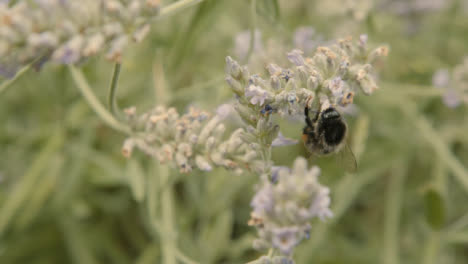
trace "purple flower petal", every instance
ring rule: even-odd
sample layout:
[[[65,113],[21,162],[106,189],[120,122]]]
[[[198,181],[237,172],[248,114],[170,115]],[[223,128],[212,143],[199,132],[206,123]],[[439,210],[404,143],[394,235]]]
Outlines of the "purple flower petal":
[[[447,87],[449,83],[450,79],[449,73],[448,69],[438,69],[434,74],[432,78],[432,84],[436,87],[440,88]]]
[[[449,107],[450,108],[456,108],[461,102],[460,96],[458,94],[455,89],[451,88],[446,88],[445,92],[442,99],[445,105]]]
[[[301,66],[305,64],[305,61],[302,55],[304,53],[300,50],[295,49],[287,54],[288,60],[295,64],[297,66]]]
[[[280,132],[279,131],[277,138],[274,139],[272,143],[272,146],[275,147],[285,146],[294,145],[298,143],[298,140],[293,139],[284,137],[282,133]]]
[[[17,65],[4,63],[5,62],[0,62],[0,76],[2,76],[8,79],[12,79],[16,74],[19,68]]]

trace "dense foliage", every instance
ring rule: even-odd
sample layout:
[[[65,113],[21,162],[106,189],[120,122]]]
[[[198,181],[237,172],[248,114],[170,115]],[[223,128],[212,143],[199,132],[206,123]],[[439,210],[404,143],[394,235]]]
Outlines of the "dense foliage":
[[[0,263],[188,263],[360,263],[450,263],[468,263],[468,158],[468,1],[464,0],[324,0],[183,0],[175,1],[117,0],[83,1],[80,8],[66,9],[62,0],[0,1]],[[320,98],[317,87],[322,87],[340,108],[349,126],[348,140],[359,167],[355,173],[345,172],[339,155],[312,158],[300,141],[304,124],[302,110],[309,97]],[[349,73],[342,74],[343,65],[335,63],[325,79],[313,84],[310,71],[301,75],[306,63],[323,70],[331,60],[350,60]],[[277,210],[303,209],[308,213],[303,219],[275,214],[263,210],[273,195],[282,202]],[[349,54],[334,44],[353,40],[355,50],[365,44],[370,49]],[[278,97],[281,91],[292,91],[289,80],[295,80],[303,91]],[[260,227],[264,220],[274,225],[269,229]],[[321,67],[317,61],[322,53],[325,63]],[[341,102],[351,92],[351,101]],[[54,12],[43,15],[52,5]]]

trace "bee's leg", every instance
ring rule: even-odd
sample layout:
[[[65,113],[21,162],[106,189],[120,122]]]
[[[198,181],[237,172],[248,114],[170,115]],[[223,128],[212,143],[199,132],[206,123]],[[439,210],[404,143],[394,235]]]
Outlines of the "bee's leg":
[[[305,126],[303,130],[302,139],[306,146],[310,145],[310,144],[315,145],[317,144],[317,140],[316,135],[314,131],[314,128],[310,126]],[[311,146],[307,147],[309,148]]]
[[[320,103],[318,110],[319,111],[315,111],[315,115],[313,121],[314,123],[318,121],[317,120],[319,119],[319,117],[321,109],[321,105]]]
[[[315,135],[313,126],[306,125],[303,129],[302,139],[304,143],[308,143],[315,138]]]
[[[305,119],[305,121],[307,125],[307,127],[313,127],[313,125],[312,121],[309,116],[309,109],[307,105],[306,106],[304,109]]]

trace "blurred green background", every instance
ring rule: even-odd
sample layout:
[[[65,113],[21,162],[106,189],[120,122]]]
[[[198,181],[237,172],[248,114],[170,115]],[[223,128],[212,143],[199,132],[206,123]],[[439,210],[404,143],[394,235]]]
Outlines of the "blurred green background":
[[[358,114],[347,118],[350,128],[351,145],[358,159],[358,173],[346,175],[333,158],[313,160],[322,168],[321,182],[331,188],[332,207],[335,217],[327,222],[314,221],[310,240],[302,242],[295,252],[296,263],[334,264],[343,263],[468,263],[468,111],[465,103],[453,109],[443,103],[444,88],[433,87],[432,78],[439,68],[453,70],[468,54],[468,2],[463,0],[406,1],[376,0],[339,1],[257,0],[256,27],[261,33],[262,46],[255,50],[250,61],[251,71],[265,76],[265,64],[273,62],[287,67],[286,52],[294,48],[294,34],[299,27],[313,27],[319,44],[347,36],[369,35],[369,45],[386,44],[391,48],[388,58],[380,70],[379,91],[370,97],[358,96],[356,103]],[[164,247],[170,245],[180,263],[244,263],[258,258],[262,253],[251,249],[256,230],[246,225],[250,212],[250,202],[258,176],[250,174],[234,175],[220,168],[209,173],[195,172],[183,176],[174,170],[166,171],[145,155],[136,152],[130,160],[121,156],[121,147],[125,136],[105,125],[81,97],[66,67],[49,63],[40,72],[28,71],[0,94],[0,263],[168,263],[163,254]],[[234,98],[224,81],[224,59],[228,54],[236,58],[236,36],[251,27],[251,1],[206,0],[197,5],[155,22],[149,37],[142,43],[132,45],[124,55],[118,91],[118,102],[121,107],[136,106],[141,112],[156,104],[164,104],[185,111],[190,105],[212,111]],[[106,101],[113,65],[101,56],[84,63],[82,68],[91,86],[102,102]],[[276,164],[290,166],[295,157],[308,155],[301,144],[274,149],[273,158]],[[281,131],[288,137],[299,139],[303,124],[280,119]],[[468,77],[463,87],[468,90]]]

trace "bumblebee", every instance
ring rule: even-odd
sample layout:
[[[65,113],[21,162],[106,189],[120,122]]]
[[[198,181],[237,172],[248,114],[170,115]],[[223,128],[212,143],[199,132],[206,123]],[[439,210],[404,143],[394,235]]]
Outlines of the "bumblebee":
[[[310,118],[308,105],[306,105],[304,112],[306,125],[303,130],[302,138],[306,148],[309,152],[318,156],[322,156],[339,152],[343,161],[346,170],[352,172],[356,170],[357,166],[356,161],[352,152],[346,143],[346,140],[348,128],[346,123],[343,117],[335,108],[331,106],[321,111],[317,111],[313,119]]]

